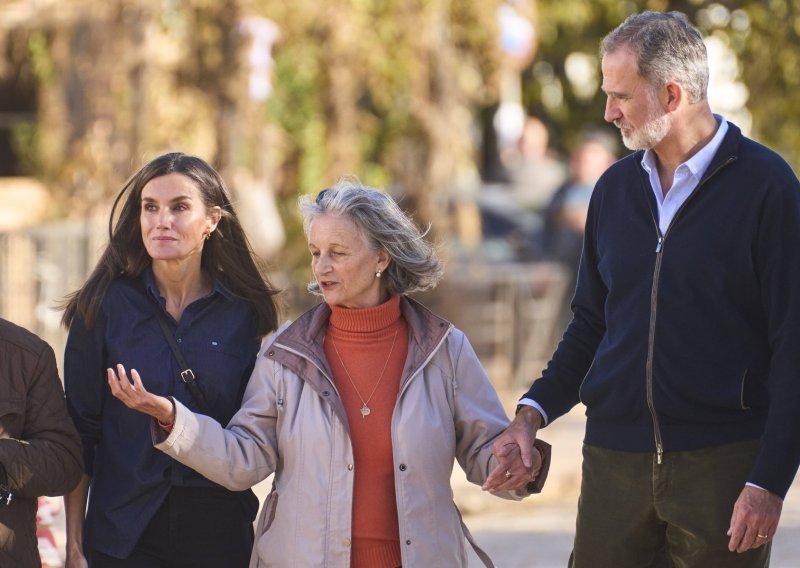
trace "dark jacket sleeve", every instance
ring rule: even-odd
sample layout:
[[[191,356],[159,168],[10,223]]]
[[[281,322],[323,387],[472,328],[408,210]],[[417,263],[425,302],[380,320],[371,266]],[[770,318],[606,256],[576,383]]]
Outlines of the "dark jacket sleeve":
[[[68,411],[78,431],[82,443],[85,472],[92,477],[96,447],[101,437],[104,400],[104,389],[106,389],[105,370],[104,339],[106,324],[105,313],[101,310],[98,314],[93,328],[89,331],[80,317],[75,317],[70,327],[65,351],[64,364],[65,385]]]
[[[76,430],[66,411],[64,392],[59,378],[53,351],[49,345],[43,344],[33,367],[19,370],[26,385],[22,434],[17,438],[0,438],[0,462],[6,469],[11,490],[19,496],[34,498],[41,495],[62,495],[72,490],[77,484],[83,472],[80,441]]]
[[[765,430],[761,442],[761,448],[749,481],[782,497],[786,495],[800,464],[800,352],[800,249],[793,244],[800,242],[800,184],[788,165],[782,164],[782,168],[772,167],[773,174],[778,180],[762,207],[759,232],[754,247],[754,259],[761,289],[761,297],[766,320],[768,341],[771,349],[768,380],[769,408]]]
[[[596,233],[598,212],[602,205],[602,189],[599,183],[592,196],[588,214],[582,254],[579,267],[577,285],[572,304],[573,317],[554,354],[542,375],[524,396],[539,403],[547,414],[548,424],[568,411],[579,402],[579,388],[591,365],[605,331],[604,307],[608,292],[597,267]]]

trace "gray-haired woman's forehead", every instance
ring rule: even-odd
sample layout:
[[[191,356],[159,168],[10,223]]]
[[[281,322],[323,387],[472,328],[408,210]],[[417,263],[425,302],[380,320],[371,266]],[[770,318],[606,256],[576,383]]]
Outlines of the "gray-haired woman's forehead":
[[[436,287],[443,274],[443,264],[437,257],[435,249],[426,239],[427,229],[424,233],[388,194],[378,189],[366,186],[351,178],[344,178],[333,186],[324,190],[314,199],[309,196],[300,197],[299,202],[305,233],[308,234],[311,223],[318,217],[324,215],[342,215],[353,221],[368,243],[376,249],[384,248],[392,259],[385,273],[384,281],[390,294],[404,294]],[[308,288],[313,293],[319,293],[319,287],[313,281]]]

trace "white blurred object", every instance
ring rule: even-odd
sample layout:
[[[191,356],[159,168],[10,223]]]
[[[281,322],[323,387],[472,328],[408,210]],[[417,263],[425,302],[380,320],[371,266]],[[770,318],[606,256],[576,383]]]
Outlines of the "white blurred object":
[[[746,135],[750,132],[752,124],[752,115],[746,107],[746,103],[749,98],[749,92],[746,86],[740,79],[740,65],[736,55],[723,40],[714,35],[704,38],[708,55],[710,75],[709,79],[708,96],[709,103],[713,111],[722,115],[727,119],[737,124]]]
[[[286,237],[283,224],[278,210],[273,190],[266,181],[256,179],[244,172],[240,172],[235,175],[234,193],[235,197],[234,207],[254,250],[261,258],[270,258],[284,245]]]
[[[272,90],[271,73],[274,62],[272,55],[272,47],[280,37],[280,29],[275,23],[268,19],[257,17],[247,17],[240,24],[242,30],[250,36],[251,41],[247,54],[247,60],[250,68],[249,81],[249,94],[252,101],[261,102],[266,101]]]

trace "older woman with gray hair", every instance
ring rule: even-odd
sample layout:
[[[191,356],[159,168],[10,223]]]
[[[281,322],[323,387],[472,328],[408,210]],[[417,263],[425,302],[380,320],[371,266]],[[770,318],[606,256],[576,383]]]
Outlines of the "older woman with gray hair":
[[[487,567],[493,563],[473,542],[453,502],[450,477],[456,459],[472,483],[481,484],[497,466],[491,444],[509,423],[500,401],[464,334],[407,295],[436,286],[444,269],[424,234],[387,194],[347,179],[300,203],[314,278],[308,289],[324,298],[321,303],[265,339],[240,410],[225,428],[176,401],[146,393],[135,369],[130,380],[121,365],[108,373],[112,392],[127,405],[153,416],[156,448],[234,491],[248,488],[275,472],[273,488],[261,512],[251,566],[324,566],[372,568],[467,566],[466,535]],[[514,499],[539,490],[546,474],[550,447],[540,442],[533,469],[506,470],[506,478],[531,480],[526,490],[498,495]]]

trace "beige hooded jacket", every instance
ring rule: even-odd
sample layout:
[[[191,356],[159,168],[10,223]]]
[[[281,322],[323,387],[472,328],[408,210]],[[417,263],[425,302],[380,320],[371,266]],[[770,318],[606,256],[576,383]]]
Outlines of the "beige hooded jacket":
[[[333,383],[322,345],[330,311],[323,303],[264,340],[240,410],[225,429],[209,418],[193,414],[177,402],[176,422],[169,436],[154,427],[155,446],[214,481],[233,490],[245,490],[275,472],[273,487],[259,518],[251,567],[327,567],[350,568],[350,554],[354,461],[346,413]],[[481,484],[496,465],[490,445],[509,423],[497,394],[463,333],[413,300],[402,298],[401,309],[409,327],[409,351],[392,420],[392,436],[402,561],[404,568],[466,567],[465,529],[453,500],[450,482],[453,464],[456,459],[472,483]],[[539,487],[546,474],[545,467],[536,482]],[[500,496],[515,499],[525,496],[521,494]]]

